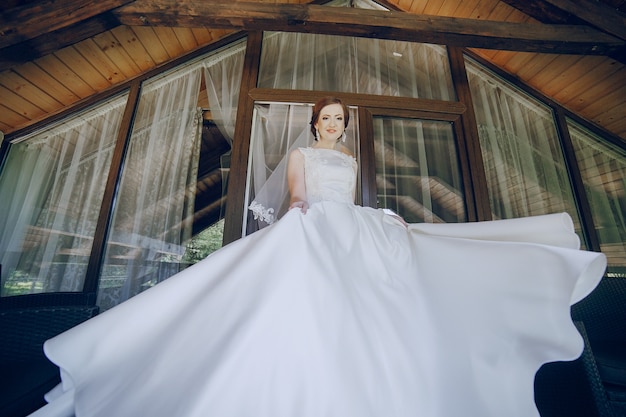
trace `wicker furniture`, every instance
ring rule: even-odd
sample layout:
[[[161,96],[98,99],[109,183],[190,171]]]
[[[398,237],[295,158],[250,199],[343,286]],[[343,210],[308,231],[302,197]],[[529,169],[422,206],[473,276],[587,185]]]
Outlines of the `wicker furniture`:
[[[23,298],[0,304],[0,417],[17,417],[24,416],[45,404],[43,395],[60,382],[59,369],[45,357],[42,347],[46,340],[98,314],[98,307],[93,305],[76,305],[68,304],[74,297],[55,297],[32,297],[25,302]],[[43,305],[53,301],[56,305]]]

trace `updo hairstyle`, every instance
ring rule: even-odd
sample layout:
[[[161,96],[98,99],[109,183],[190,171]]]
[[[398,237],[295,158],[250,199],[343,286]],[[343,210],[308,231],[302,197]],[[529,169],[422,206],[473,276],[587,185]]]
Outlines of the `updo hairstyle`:
[[[317,101],[314,106],[311,120],[310,124],[310,128],[313,135],[317,141],[315,124],[318,120],[320,115],[321,110],[328,105],[333,104],[340,104],[342,107],[344,115],[344,128],[347,128],[349,120],[349,112],[347,106],[338,98],[328,96],[330,97],[325,97]]]

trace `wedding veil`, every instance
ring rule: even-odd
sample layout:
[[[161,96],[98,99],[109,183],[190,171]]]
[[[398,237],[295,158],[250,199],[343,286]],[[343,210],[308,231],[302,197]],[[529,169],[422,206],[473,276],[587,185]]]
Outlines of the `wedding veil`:
[[[295,149],[312,146],[314,142],[310,129],[310,121],[312,113],[312,104],[256,103],[255,107],[252,130],[250,159],[251,167],[249,172],[247,196],[252,200],[248,207],[254,218],[249,220],[246,229],[249,233],[272,224],[277,220],[288,210],[289,200],[289,193],[287,181],[287,167],[289,154]],[[352,126],[358,126],[356,110],[351,108],[350,113],[351,122],[346,131],[347,139],[344,145],[350,149],[356,157],[357,150],[355,130]]]

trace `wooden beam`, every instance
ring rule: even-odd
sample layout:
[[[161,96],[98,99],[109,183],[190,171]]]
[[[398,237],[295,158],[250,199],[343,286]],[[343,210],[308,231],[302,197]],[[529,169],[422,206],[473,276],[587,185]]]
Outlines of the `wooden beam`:
[[[568,0],[544,0],[560,9],[570,13],[581,19],[590,25],[598,29],[626,41],[626,15],[618,10],[606,4],[596,0],[578,0],[574,1]]]
[[[397,40],[489,49],[547,53],[606,55],[620,49],[625,45],[625,41],[588,27],[565,25],[548,25],[489,21],[435,16],[415,15],[403,12],[334,7],[331,12],[328,6],[301,4],[274,4],[233,1],[226,2],[189,0],[139,0],[117,9],[113,12],[123,24],[132,25],[226,28],[231,29],[314,33]]]
[[[28,18],[34,13],[26,13],[34,6],[24,6],[17,8],[4,9],[0,21],[2,28],[0,35],[0,40],[9,43],[10,33],[14,33],[14,28],[31,27],[30,35],[40,34],[22,42],[0,49],[0,72],[11,67],[40,57],[72,44],[96,35],[119,25],[119,21],[110,13],[105,13],[53,30],[57,26],[48,25],[48,21],[38,27],[33,27],[33,21]],[[572,24],[584,23],[583,20],[550,4],[558,2],[554,0],[544,1],[540,0],[502,0],[514,7],[545,23]],[[606,54],[623,62],[622,57],[626,45]],[[58,12],[54,10],[42,15],[44,19],[54,19]],[[264,6],[260,3],[252,3],[255,9],[261,10]],[[340,30],[341,34],[348,34],[350,28],[346,27]],[[535,47],[544,50],[549,49],[549,45],[539,45]],[[376,37],[375,26],[371,32],[370,37]],[[76,0],[69,1],[65,0],[65,7],[70,3],[76,3]],[[45,2],[36,7],[43,8],[49,2]],[[113,4],[129,3],[129,1],[118,1]],[[486,26],[484,21],[476,21],[481,26]],[[602,48],[597,48],[596,53],[602,54]],[[231,26],[222,24],[221,28],[231,28]],[[173,25],[178,25],[177,19],[173,19]],[[514,38],[509,38],[507,42],[515,42]],[[589,37],[588,42],[592,44],[594,39]],[[458,23],[468,19],[456,19]],[[560,51],[547,50],[547,52],[558,52]],[[518,50],[528,50],[520,48],[514,46]],[[317,33],[324,33],[321,28]],[[126,13],[124,8],[120,13]],[[206,21],[200,23],[205,26]],[[623,14],[617,14],[623,18]],[[147,24],[142,20],[141,24]],[[573,44],[568,47],[574,48]],[[437,20],[440,18],[432,17]]]
[[[98,34],[110,30],[120,25],[117,19],[109,13],[105,13],[95,17],[89,18],[76,24],[53,31],[5,48],[0,50],[0,71],[4,70],[23,63],[31,61],[61,49],[97,35]]]
[[[531,17],[542,23],[549,24],[557,24],[580,25],[585,23],[585,22],[573,15],[555,7],[543,0],[499,0]]]
[[[132,122],[137,110],[141,91],[141,82],[138,78],[132,81],[123,116],[119,127],[108,174],[103,197],[97,222],[83,286],[83,292],[93,292],[97,294],[101,269],[104,263],[107,233],[111,226],[116,190],[119,184],[126,155],[132,133]]]
[[[72,25],[132,2],[131,0],[100,0],[96,2],[89,0],[46,0],[46,1],[30,3],[4,11],[0,16],[0,48],[5,48]]]
[[[594,27],[601,31],[605,32],[626,41],[626,15],[618,10],[600,1],[592,0],[501,0],[513,7],[545,23],[557,23],[574,24],[583,23]]]
[[[608,6],[597,1],[593,1],[583,0],[589,10],[593,10],[590,19],[586,10],[584,14],[586,17],[573,14],[577,10],[578,4],[565,0],[558,1],[554,0],[500,0],[517,9],[540,22],[547,24],[590,25],[594,26],[605,33],[620,34],[619,38],[623,39],[623,31],[626,30],[623,21],[625,17],[624,13],[618,11],[613,9],[607,9]],[[626,45],[606,54],[609,57],[616,60],[626,66]],[[615,18],[622,20],[622,27],[616,27]],[[609,25],[611,29],[606,29]]]
[[[245,54],[237,108],[237,115],[233,140],[230,167],[230,173],[228,179],[226,209],[223,233],[223,245],[228,244],[242,237],[243,218],[248,209],[245,205],[246,181],[246,175],[249,165],[250,135],[252,127],[254,107],[254,102],[249,96],[249,91],[255,88],[257,83],[260,64],[263,36],[262,32],[250,32],[247,37]]]

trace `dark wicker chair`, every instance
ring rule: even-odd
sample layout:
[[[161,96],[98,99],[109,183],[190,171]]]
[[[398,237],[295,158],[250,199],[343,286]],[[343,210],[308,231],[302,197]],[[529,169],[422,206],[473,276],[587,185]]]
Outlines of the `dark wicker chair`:
[[[545,364],[538,372],[535,379],[535,401],[541,417],[615,417],[610,409],[607,395],[599,375],[584,327],[583,322],[575,322],[585,342],[585,347],[581,357],[574,361],[568,362],[556,362]]]
[[[626,417],[626,279],[618,278],[605,278],[590,295],[572,308],[572,316],[585,342],[585,349],[580,358],[571,362],[557,362],[544,365],[537,374],[535,381],[535,397],[538,408],[542,417]]]
[[[572,310],[573,319],[583,321],[588,337],[589,343],[597,369],[613,412],[616,417],[626,417],[626,278],[605,278],[590,296],[574,306]]]
[[[43,342],[92,317],[98,313],[99,307],[92,305],[75,305],[69,304],[73,297],[64,298],[40,297],[30,297],[28,302],[24,303],[23,299],[11,300],[0,306],[0,417],[22,417],[45,405],[44,394],[60,382],[59,369],[46,358],[43,352]],[[59,305],[40,305],[43,298],[46,303],[53,303]]]

